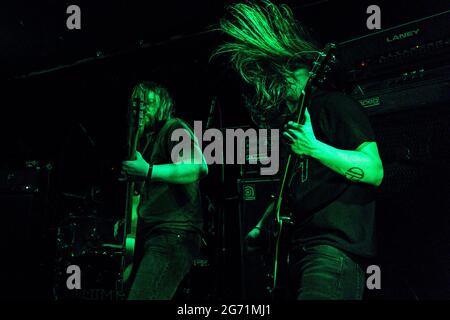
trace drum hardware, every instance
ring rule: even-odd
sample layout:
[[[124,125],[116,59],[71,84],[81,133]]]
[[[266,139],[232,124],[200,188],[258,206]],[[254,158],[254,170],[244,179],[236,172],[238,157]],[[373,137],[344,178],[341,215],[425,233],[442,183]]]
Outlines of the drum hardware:
[[[118,281],[120,274],[120,259],[123,254],[121,245],[108,242],[114,242],[112,237],[113,225],[113,220],[99,217],[99,212],[89,198],[80,195],[65,193],[65,197],[76,201],[71,204],[72,210],[61,219],[56,228],[56,253],[53,294],[55,299],[60,300],[116,300],[121,299]],[[68,275],[66,271],[69,265],[76,265],[80,267],[82,278],[82,290],[68,290],[66,284]]]

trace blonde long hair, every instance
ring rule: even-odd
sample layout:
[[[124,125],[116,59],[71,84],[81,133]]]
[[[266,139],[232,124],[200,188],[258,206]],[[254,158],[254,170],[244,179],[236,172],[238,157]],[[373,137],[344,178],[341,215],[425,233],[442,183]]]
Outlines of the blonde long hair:
[[[318,49],[302,26],[294,18],[291,9],[286,5],[276,5],[267,0],[257,2],[250,2],[234,4],[229,7],[230,19],[223,19],[220,23],[220,30],[234,39],[222,45],[214,52],[212,57],[223,54],[228,55],[232,65],[239,73],[244,81],[254,86],[256,93],[249,106],[254,114],[259,113],[269,112],[283,100],[287,77],[300,67],[309,67],[317,56]]]

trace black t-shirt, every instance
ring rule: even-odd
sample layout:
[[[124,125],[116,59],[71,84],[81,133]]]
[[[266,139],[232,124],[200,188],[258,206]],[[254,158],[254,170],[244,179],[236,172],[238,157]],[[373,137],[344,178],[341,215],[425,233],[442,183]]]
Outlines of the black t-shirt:
[[[290,189],[291,198],[290,203],[295,215],[296,224],[293,238],[295,243],[306,244],[329,244],[355,255],[365,257],[373,257],[375,253],[374,228],[374,187],[364,183],[352,182],[322,164],[317,160],[309,157],[302,163],[308,175],[306,180],[302,181],[300,173],[292,181]],[[336,148],[346,150],[354,150],[364,142],[375,141],[375,136],[365,111],[357,102],[340,92],[318,90],[312,95],[311,104],[308,110],[311,116],[312,126],[317,139]]]
[[[141,196],[141,203],[139,209],[139,215],[145,225],[145,229],[179,229],[183,230],[201,232],[202,228],[202,217],[200,193],[198,181],[187,184],[175,184],[151,181],[145,184]],[[140,150],[143,150],[143,158],[148,162],[155,165],[172,163],[171,150],[180,142],[171,140],[173,131],[177,129],[185,129],[189,134],[192,145],[196,143],[195,137],[190,127],[182,120],[178,118],[172,118],[163,123],[158,124],[158,129],[151,133],[144,133],[145,136],[141,140],[141,146]]]

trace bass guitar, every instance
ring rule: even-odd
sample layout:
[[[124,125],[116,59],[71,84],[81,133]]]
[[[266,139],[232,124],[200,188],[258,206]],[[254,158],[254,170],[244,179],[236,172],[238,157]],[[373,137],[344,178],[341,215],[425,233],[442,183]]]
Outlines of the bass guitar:
[[[129,290],[130,284],[130,277],[133,267],[138,219],[138,207],[140,199],[138,191],[139,182],[127,181],[125,203],[124,234],[122,245],[123,253],[122,255],[120,280],[121,292],[125,294]],[[135,98],[129,106],[128,115],[129,122],[128,127],[128,160],[135,160],[138,145],[144,126],[144,106],[140,98]]]

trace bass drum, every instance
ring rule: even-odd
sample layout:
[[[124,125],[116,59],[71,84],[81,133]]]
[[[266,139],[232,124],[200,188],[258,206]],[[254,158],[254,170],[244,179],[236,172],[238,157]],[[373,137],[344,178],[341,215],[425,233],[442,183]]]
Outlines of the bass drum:
[[[75,215],[71,214],[63,220],[57,229],[57,244],[58,254],[67,258],[79,257],[87,253],[92,248],[98,246],[101,239],[98,230],[101,221],[95,216],[89,216]]]

